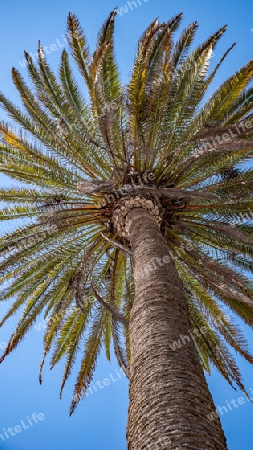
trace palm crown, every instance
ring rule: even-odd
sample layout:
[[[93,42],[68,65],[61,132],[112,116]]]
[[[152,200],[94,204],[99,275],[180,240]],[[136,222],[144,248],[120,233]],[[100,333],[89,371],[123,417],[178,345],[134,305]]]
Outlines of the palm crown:
[[[112,342],[120,365],[128,375],[129,349],[128,321],[133,300],[134,287],[131,262],[131,249],[121,220],[131,206],[131,199],[147,206],[156,215],[188,297],[189,311],[195,344],[204,369],[208,371],[212,362],[230,383],[235,382],[244,390],[239,370],[229,348],[233,348],[252,363],[253,359],[247,349],[247,344],[238,325],[227,311],[235,313],[249,325],[253,325],[253,291],[244,273],[253,271],[252,225],[242,218],[251,208],[252,171],[241,164],[251,157],[253,145],[253,118],[251,114],[253,91],[249,84],[253,76],[252,60],[225,82],[205,101],[205,95],[221,63],[233,46],[225,54],[211,73],[209,68],[212,52],[227,27],[220,29],[194,50],[190,49],[197,27],[195,22],[184,30],[175,45],[172,40],[182,18],[181,13],[167,23],[159,23],[157,19],[147,28],[140,40],[129,85],[122,87],[114,55],[114,22],[116,11],[112,11],[99,33],[96,51],[91,55],[77,18],[71,13],[68,18],[68,39],[72,54],[84,79],[89,97],[87,102],[76,82],[65,49],[62,54],[58,80],[50,69],[39,43],[37,67],[25,52],[29,75],[34,88],[28,87],[16,69],[12,71],[13,81],[21,97],[25,110],[21,111],[1,94],[0,102],[17,125],[17,129],[2,121],[0,127],[1,134],[0,153],[2,172],[23,184],[21,188],[1,189],[1,200],[9,205],[1,210],[1,220],[28,218],[25,225],[1,237],[1,281],[9,283],[1,293],[1,300],[17,297],[1,324],[23,307],[21,318],[1,360],[15,348],[42,312],[48,319],[44,340],[44,359],[53,346],[52,367],[62,358],[67,357],[61,389],[69,376],[79,348],[83,353],[71,407],[72,412],[92,379],[98,354],[104,344],[108,359]]]

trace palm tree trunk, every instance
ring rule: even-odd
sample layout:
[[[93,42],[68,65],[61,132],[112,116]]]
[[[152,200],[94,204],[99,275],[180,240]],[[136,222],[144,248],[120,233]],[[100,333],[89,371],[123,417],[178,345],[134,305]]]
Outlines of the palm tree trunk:
[[[191,335],[188,315],[187,300],[168,248],[157,224],[149,212],[141,208],[133,208],[127,216],[126,227],[129,233],[133,259],[135,290],[135,298],[130,317],[130,347],[131,351],[130,372],[130,400],[127,436],[129,450],[182,450],[186,448],[190,450],[227,450],[225,437],[205,380],[204,375]],[[173,351],[173,340],[181,342],[181,347]]]

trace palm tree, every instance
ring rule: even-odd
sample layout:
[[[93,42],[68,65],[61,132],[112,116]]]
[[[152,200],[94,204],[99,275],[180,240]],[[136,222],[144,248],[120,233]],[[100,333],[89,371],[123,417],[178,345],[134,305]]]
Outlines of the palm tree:
[[[1,361],[16,347],[43,311],[48,321],[44,339],[44,359],[52,348],[52,367],[65,356],[66,362],[61,391],[72,370],[78,350],[82,351],[82,359],[74,390],[70,413],[74,410],[92,380],[99,352],[103,346],[109,360],[112,344],[120,366],[129,378],[130,398],[127,438],[129,450],[164,449],[225,450],[226,442],[204,375],[213,364],[231,385],[236,384],[245,392],[240,373],[231,351],[235,350],[252,364],[253,360],[235,317],[239,316],[248,325],[253,325],[253,291],[245,272],[253,272],[253,253],[252,226],[247,219],[252,206],[252,171],[243,164],[252,156],[253,142],[252,88],[253,60],[226,81],[207,99],[207,91],[219,67],[233,46],[225,54],[217,65],[209,70],[213,50],[227,27],[220,29],[194,50],[190,47],[198,26],[194,22],[184,30],[174,45],[172,40],[182,18],[181,13],[166,23],[152,22],[140,38],[130,81],[126,87],[122,87],[114,55],[114,10],[99,31],[96,51],[91,56],[85,36],[75,15],[69,14],[67,35],[71,51],[86,85],[84,95],[75,80],[67,52],[63,49],[58,78],[52,73],[39,42],[37,66],[25,52],[32,87],[28,86],[15,68],[11,73],[25,108],[19,109],[1,93],[1,103],[17,126],[1,122],[1,172],[18,181],[20,186],[1,190],[1,220],[22,219],[22,225],[1,237],[1,281],[6,283],[0,299],[16,298],[0,325],[22,308],[22,315],[3,355]]]

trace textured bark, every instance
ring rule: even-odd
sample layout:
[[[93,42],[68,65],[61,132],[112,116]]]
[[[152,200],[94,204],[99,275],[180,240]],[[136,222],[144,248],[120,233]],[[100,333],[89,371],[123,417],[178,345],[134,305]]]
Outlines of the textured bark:
[[[130,400],[127,436],[129,450],[181,450],[185,449],[196,450],[227,450],[226,441],[219,419],[215,414],[215,407],[204,376],[190,332],[187,303],[179,277],[169,255],[169,251],[157,224],[148,211],[142,208],[134,208],[127,214],[126,225],[130,238],[133,260],[135,288],[135,298],[130,317],[130,346],[131,350],[130,373]],[[181,348],[172,351],[170,344],[181,339]],[[212,420],[207,417],[213,415]]]

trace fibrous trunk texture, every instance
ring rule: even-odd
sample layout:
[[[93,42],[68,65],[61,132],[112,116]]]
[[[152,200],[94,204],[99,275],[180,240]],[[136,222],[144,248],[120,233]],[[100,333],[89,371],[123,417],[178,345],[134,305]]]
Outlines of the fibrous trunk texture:
[[[168,247],[156,222],[147,210],[140,208],[134,208],[127,214],[126,225],[129,233],[132,252],[135,288],[135,298],[130,317],[130,347],[131,351],[130,372],[130,400],[127,436],[129,450],[185,450],[227,450],[226,440],[218,417],[214,414],[211,422],[210,419],[215,409],[193,341],[190,337],[190,327],[188,313],[187,300],[173,262],[170,256]],[[181,340],[181,347],[173,350],[173,341]]]

